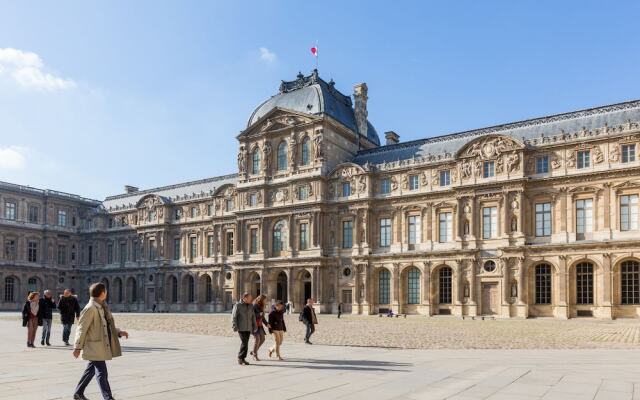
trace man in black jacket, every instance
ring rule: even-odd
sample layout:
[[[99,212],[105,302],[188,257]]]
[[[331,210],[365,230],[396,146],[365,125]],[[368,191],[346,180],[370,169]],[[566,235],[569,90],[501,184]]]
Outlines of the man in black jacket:
[[[41,345],[44,346],[46,341],[46,346],[50,346],[50,338],[52,326],[53,310],[56,309],[56,305],[55,301],[52,297],[52,294],[50,290],[44,290],[44,296],[39,301],[39,309],[42,314],[43,328],[42,332]]]
[[[63,340],[65,345],[69,346],[69,339],[71,330],[75,320],[80,314],[80,307],[77,298],[73,295],[69,289],[65,289],[58,303],[58,308],[60,312],[61,322],[63,325]]]
[[[310,339],[311,335],[315,332],[315,326],[318,322],[313,305],[314,305],[315,299],[309,298],[306,305],[304,306],[302,314],[302,322],[306,325],[305,344],[311,344]]]

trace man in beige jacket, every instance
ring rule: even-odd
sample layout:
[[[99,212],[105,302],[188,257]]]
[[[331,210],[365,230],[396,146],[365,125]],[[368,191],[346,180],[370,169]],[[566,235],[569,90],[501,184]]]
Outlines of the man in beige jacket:
[[[82,353],[82,358],[89,362],[75,390],[74,400],[88,400],[84,395],[84,390],[96,374],[104,400],[114,400],[108,380],[108,373],[105,361],[121,356],[121,349],[118,337],[128,338],[128,333],[116,328],[113,317],[105,301],[107,297],[107,291],[105,285],[101,283],[94,283],[89,287],[91,299],[81,313],[77,327],[73,354],[76,359]]]

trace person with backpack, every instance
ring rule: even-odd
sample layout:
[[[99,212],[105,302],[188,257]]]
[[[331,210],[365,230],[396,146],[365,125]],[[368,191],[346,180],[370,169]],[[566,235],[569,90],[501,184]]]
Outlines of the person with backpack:
[[[315,327],[318,323],[317,319],[313,305],[314,305],[315,299],[313,298],[309,298],[301,313],[299,319],[306,325],[305,344],[311,344],[310,339],[311,335],[315,332]]]

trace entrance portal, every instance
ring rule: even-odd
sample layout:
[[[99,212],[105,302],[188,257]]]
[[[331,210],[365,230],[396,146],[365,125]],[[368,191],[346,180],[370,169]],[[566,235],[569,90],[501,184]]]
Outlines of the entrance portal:
[[[499,298],[498,283],[482,283],[482,302],[481,306],[483,315],[494,315],[498,314],[499,310]]]
[[[309,271],[305,271],[303,277],[303,292],[304,296],[302,300],[302,304],[306,304],[307,300],[312,297],[312,288],[311,275]]]
[[[277,275],[276,290],[276,300],[280,300],[286,303],[288,302],[287,281],[287,277],[286,272],[282,271]]]

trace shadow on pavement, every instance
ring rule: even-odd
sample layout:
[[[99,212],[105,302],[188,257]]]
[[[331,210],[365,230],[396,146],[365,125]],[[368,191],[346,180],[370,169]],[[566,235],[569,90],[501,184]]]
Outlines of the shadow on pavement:
[[[409,370],[394,368],[395,367],[410,367],[414,365],[410,363],[401,363],[381,361],[365,360],[334,360],[312,359],[302,359],[288,358],[281,362],[270,362],[267,364],[251,363],[251,366],[264,366],[288,368],[313,369],[318,370],[333,370],[356,371],[371,371],[394,372],[410,372]],[[270,360],[262,360],[265,361],[272,361]]]

